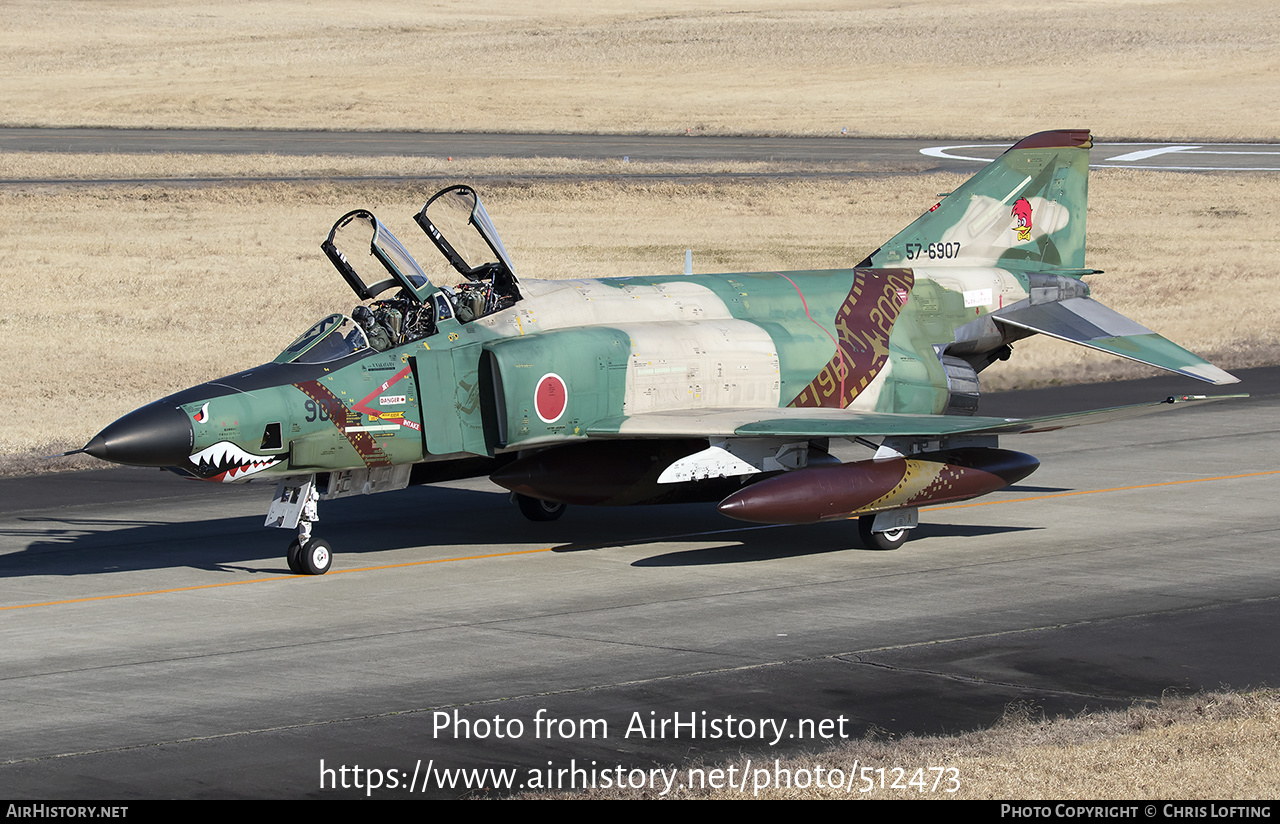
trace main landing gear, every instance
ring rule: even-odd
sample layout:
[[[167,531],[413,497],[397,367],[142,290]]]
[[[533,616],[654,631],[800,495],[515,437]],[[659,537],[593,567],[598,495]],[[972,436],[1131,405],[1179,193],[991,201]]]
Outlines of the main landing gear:
[[[544,522],[553,521],[561,517],[566,510],[567,505],[561,502],[548,501],[517,493],[513,493],[513,497],[523,515],[531,521]]]
[[[878,532],[872,532],[871,525],[875,516],[860,516],[859,521],[859,534],[864,547],[868,549],[881,550],[894,550],[904,544],[909,536],[909,530],[904,527]]]
[[[877,550],[894,550],[903,545],[909,537],[912,529],[918,525],[918,509],[910,508],[860,516],[858,520],[858,529],[863,546],[868,549]]]

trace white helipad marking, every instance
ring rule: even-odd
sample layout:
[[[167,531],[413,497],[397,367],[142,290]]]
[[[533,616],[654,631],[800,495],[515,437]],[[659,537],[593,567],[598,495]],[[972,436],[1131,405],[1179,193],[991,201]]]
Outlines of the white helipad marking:
[[[1158,148],[1136,151],[1112,157],[1107,160],[1112,161],[1137,161],[1164,154],[1176,152],[1180,152],[1200,148],[1199,146],[1191,145],[1175,145]]]
[[[1176,153],[1190,155],[1237,155],[1267,157],[1280,155],[1275,144],[1214,144],[1182,145],[1147,143],[1094,143],[1095,148],[1150,146],[1155,148],[1137,150],[1110,158],[1099,158],[1090,164],[1091,168],[1123,168],[1151,170],[1197,172],[1254,171],[1272,172],[1280,171],[1280,165],[1254,166],[1137,165],[1134,161]],[[961,150],[974,149],[996,150],[1002,152],[1014,145],[1005,143],[979,143],[929,147],[919,150],[922,155],[945,159],[989,163],[994,159],[954,153]],[[1257,145],[1258,150],[1243,150]],[[1109,165],[1114,161],[1121,161],[1115,165]]]
[[[1265,167],[1206,166],[1177,166],[1155,165],[1108,165],[1104,163],[1090,164],[1092,169],[1129,169],[1196,172],[1238,172],[1242,171],[1261,172],[1275,172],[1280,171],[1280,167],[1275,166]]]
[[[928,156],[949,159],[965,160],[988,163],[993,160],[989,158],[972,157],[948,154],[952,150],[975,148],[998,148],[1005,149],[1010,147],[1014,144],[968,144],[964,145],[937,147],[930,147],[919,150],[921,154]]]

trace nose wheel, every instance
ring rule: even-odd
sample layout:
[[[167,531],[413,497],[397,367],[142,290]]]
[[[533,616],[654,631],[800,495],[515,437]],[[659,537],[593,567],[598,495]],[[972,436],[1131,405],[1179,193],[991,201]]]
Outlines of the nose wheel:
[[[312,536],[305,544],[296,538],[290,543],[286,558],[289,568],[294,574],[303,575],[323,575],[330,569],[332,562],[332,551],[330,545],[324,539]]]

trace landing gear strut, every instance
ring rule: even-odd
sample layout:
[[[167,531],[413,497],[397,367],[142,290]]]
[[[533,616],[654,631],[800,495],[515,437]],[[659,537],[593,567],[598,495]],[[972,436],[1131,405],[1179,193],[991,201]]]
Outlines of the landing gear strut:
[[[318,502],[320,498],[313,475],[304,482],[280,483],[267,516],[266,526],[289,528],[296,526],[298,532],[297,537],[289,545],[286,558],[290,571],[298,575],[322,575],[331,568],[333,555],[330,545],[325,540],[312,535],[312,524],[318,520]]]
[[[312,524],[318,520],[318,503],[320,496],[313,482],[307,486],[305,501],[298,520],[298,536],[290,545],[287,557],[291,569],[297,574],[320,575],[328,571],[332,563],[332,554],[330,546],[325,540],[312,535]]]

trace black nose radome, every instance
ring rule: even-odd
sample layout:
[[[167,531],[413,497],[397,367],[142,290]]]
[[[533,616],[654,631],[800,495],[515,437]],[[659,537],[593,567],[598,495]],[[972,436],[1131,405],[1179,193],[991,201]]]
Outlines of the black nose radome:
[[[126,465],[165,467],[181,465],[189,457],[193,442],[193,430],[187,415],[176,407],[158,402],[140,408],[122,417],[94,436],[84,448],[84,452],[97,458]]]

